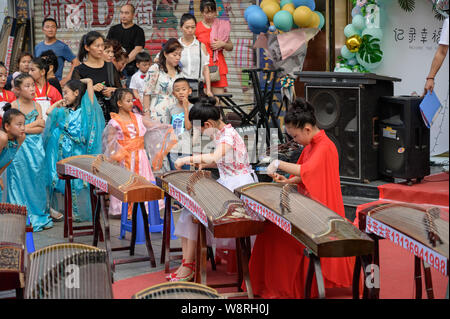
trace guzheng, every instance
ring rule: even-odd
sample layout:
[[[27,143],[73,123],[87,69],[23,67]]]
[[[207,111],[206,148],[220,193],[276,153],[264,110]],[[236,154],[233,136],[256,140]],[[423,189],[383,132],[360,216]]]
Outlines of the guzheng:
[[[24,250],[25,250],[26,218],[27,214],[26,207],[17,205],[0,203],[0,290],[20,289],[24,287],[25,283]]]
[[[110,162],[102,155],[95,156],[87,155],[80,155],[67,158],[57,162],[57,173],[61,175],[68,175],[85,181],[103,191],[112,195],[123,202],[143,202],[156,200],[164,198],[164,194],[161,189],[144,178],[116,164]]]
[[[345,219],[325,206],[297,192],[296,186],[276,183],[255,183],[238,188],[234,191],[250,208],[275,224],[283,230],[293,236],[309,249],[318,257],[344,257],[370,254],[373,250],[373,240]]]
[[[30,299],[113,299],[110,268],[106,251],[92,246],[70,243],[72,244],[58,244],[43,248],[29,255],[29,259],[25,292],[25,298]]]
[[[173,283],[165,283],[153,286],[149,288],[143,290],[133,295],[132,299],[186,299],[184,300],[193,299],[220,299],[224,298],[220,296],[216,290],[209,287],[205,285],[189,282],[175,282]]]
[[[438,207],[426,208],[418,205],[394,203],[371,206],[366,209],[359,215],[360,229],[378,236],[387,239],[404,248],[433,267],[444,275],[448,275],[449,243],[449,222],[440,218],[440,211]]]
[[[166,193],[186,207],[205,227],[207,227],[216,238],[237,238],[246,237],[262,232],[264,226],[263,219],[259,216],[247,208],[239,198],[232,192],[212,178],[209,171],[171,171],[159,177],[162,187]]]

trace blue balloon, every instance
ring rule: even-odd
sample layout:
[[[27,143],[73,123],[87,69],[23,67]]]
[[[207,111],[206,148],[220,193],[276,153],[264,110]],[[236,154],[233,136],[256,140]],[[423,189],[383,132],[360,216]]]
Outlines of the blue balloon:
[[[273,22],[275,26],[277,29],[282,31],[287,32],[291,30],[294,24],[292,14],[289,12],[284,10],[280,10],[274,15]]]
[[[363,30],[365,27],[365,21],[363,16],[361,15],[355,15],[352,19],[352,23],[353,27],[357,30]]]
[[[262,11],[262,9],[257,5],[250,5],[244,12],[244,17],[247,22],[248,20],[248,15],[252,12],[256,10],[257,11]]]
[[[276,27],[273,25],[272,24],[269,28],[270,33],[271,32],[275,32],[276,31]]]
[[[320,22],[318,28],[318,29],[322,29],[325,23],[325,19],[322,13],[318,11],[314,11],[319,17],[320,18]]]
[[[345,44],[341,49],[341,53],[342,57],[344,57],[346,59],[351,59],[355,57],[356,53],[354,53],[350,52],[346,46]]]
[[[249,28],[251,32],[257,35],[259,35],[261,33],[266,33],[269,29],[269,25],[267,25],[261,28],[255,28],[249,25]]]
[[[360,15],[361,13],[361,7],[357,6],[356,6],[352,9],[352,13],[351,14],[353,18],[356,15]]]
[[[313,0],[293,0],[293,3],[296,8],[300,6],[305,6],[309,7],[313,12],[315,9],[315,1]]]
[[[261,9],[260,11],[254,10],[248,16],[248,20],[247,18],[248,25],[255,29],[261,29],[268,25],[269,21],[267,15]]]
[[[344,29],[344,34],[347,38],[352,36],[356,34],[360,35],[361,33],[357,30],[356,30],[352,24],[348,24]]]

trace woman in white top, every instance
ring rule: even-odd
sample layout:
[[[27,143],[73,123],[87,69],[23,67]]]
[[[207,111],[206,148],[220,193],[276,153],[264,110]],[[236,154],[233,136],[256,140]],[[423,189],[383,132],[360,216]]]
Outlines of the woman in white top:
[[[205,85],[205,92],[208,96],[212,96],[210,77],[208,65],[209,65],[209,57],[205,45],[200,43],[195,37],[196,25],[196,19],[193,15],[186,13],[181,16],[180,25],[183,34],[179,41],[184,49],[183,49],[180,62],[182,67],[182,76],[188,80],[193,90],[197,89],[194,86],[197,81],[202,81]],[[200,44],[201,46],[201,52],[200,49]]]

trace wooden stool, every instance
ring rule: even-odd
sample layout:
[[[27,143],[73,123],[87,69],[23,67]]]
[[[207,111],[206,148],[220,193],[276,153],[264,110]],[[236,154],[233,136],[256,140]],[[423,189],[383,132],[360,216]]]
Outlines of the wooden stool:
[[[64,207],[64,238],[68,238],[68,239],[71,244],[74,240],[74,237],[93,235],[95,226],[94,223],[95,219],[94,218],[95,210],[96,202],[95,204],[96,198],[93,193],[93,187],[91,184],[90,187],[91,211],[93,224],[85,226],[73,226],[72,205],[72,197],[71,180],[75,179],[74,177],[67,175],[62,176],[58,174],[59,178],[65,180]],[[99,226],[100,232],[100,240],[104,242],[103,234]],[[89,230],[91,231],[84,231]]]
[[[111,262],[111,266],[113,273],[115,270],[115,265],[135,262],[150,261],[150,266],[155,269],[156,263],[150,238],[148,222],[148,216],[146,211],[144,202],[138,203],[133,203],[132,218],[132,233],[130,246],[124,247],[111,247],[110,238],[109,216],[105,206],[105,195],[108,194],[98,189],[96,190],[97,198],[97,203],[95,211],[94,224],[96,226],[94,229],[94,237],[93,246],[97,246],[100,232],[101,232],[100,221],[100,215],[101,213],[104,224],[105,238],[105,244],[109,259]],[[112,259],[111,252],[116,251],[129,250],[131,256],[133,256],[135,251],[137,216],[138,205],[140,205],[141,210],[144,223],[144,228],[147,252],[149,257],[118,259]]]

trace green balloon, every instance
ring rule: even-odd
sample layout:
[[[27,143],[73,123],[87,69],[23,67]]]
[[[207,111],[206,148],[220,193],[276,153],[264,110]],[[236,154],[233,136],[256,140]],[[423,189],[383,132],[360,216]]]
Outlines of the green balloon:
[[[281,8],[286,4],[293,3],[293,0],[281,0],[280,3],[280,8]]]
[[[287,32],[291,30],[294,24],[292,14],[289,12],[285,10],[281,10],[275,14],[273,20],[273,22],[276,28],[282,31]]]
[[[357,29],[356,30],[352,24],[348,24],[344,29],[344,34],[347,38],[352,36],[356,34],[360,35],[361,34]]]
[[[348,60],[349,59],[354,58],[356,54],[357,53],[354,53],[350,52],[346,46],[345,44],[341,49],[341,53],[342,57],[343,57]]]

